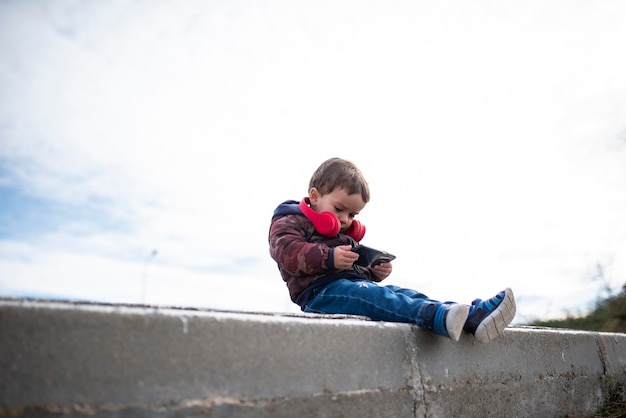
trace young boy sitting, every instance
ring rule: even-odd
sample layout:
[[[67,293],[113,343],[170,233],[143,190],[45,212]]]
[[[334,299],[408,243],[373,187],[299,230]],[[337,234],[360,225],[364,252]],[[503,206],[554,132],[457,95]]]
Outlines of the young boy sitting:
[[[411,323],[432,330],[438,334],[458,341],[463,330],[474,335],[479,342],[488,342],[498,337],[515,317],[516,305],[512,290],[507,288],[488,300],[475,299],[471,305],[448,302],[440,302],[414,290],[391,285],[383,286],[378,284],[392,273],[392,262],[385,262],[368,267],[355,264],[360,255],[350,250],[363,238],[365,227],[354,218],[364,209],[370,198],[369,186],[359,169],[352,162],[339,158],[331,158],[321,164],[311,177],[308,196],[299,202],[288,200],[277,207],[272,218],[269,234],[270,253],[287,285],[292,301],[300,306],[304,312],[363,315],[374,320]]]

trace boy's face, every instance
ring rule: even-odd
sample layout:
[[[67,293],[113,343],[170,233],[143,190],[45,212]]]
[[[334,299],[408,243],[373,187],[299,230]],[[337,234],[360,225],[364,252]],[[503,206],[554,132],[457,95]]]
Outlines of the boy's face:
[[[316,188],[311,188],[309,195],[311,206],[316,212],[329,212],[337,216],[341,224],[341,232],[347,230],[351,225],[353,220],[365,206],[363,199],[359,193],[349,195],[343,188],[335,188],[332,192],[322,196]]]

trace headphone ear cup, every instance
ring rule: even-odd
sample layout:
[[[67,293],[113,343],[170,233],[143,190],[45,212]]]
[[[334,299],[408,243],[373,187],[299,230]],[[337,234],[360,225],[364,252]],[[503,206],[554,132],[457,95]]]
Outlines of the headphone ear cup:
[[[341,228],[341,225],[337,217],[332,214],[328,212],[323,212],[319,213],[312,210],[310,210],[318,216],[314,216],[315,220],[311,219],[317,231],[321,234],[328,237],[332,237],[338,234]]]
[[[357,243],[361,241],[365,235],[366,229],[365,225],[361,223],[357,220],[353,220],[353,221],[350,227],[345,233],[354,239]]]
[[[317,232],[324,236],[331,237],[337,235],[341,229],[341,225],[339,220],[336,216],[329,212],[323,212],[319,213],[309,207],[307,199],[303,199],[299,205],[301,211],[313,224]]]

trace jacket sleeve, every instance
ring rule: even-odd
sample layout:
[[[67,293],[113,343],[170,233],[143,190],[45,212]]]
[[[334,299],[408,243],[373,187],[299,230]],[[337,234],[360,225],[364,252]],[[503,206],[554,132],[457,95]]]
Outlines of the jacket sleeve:
[[[331,271],[332,266],[329,266],[329,257],[332,249],[327,245],[321,242],[313,243],[307,241],[307,233],[306,229],[296,216],[283,216],[274,220],[270,228],[269,239],[270,255],[277,263],[280,269],[286,271],[291,275],[296,277],[321,275]]]

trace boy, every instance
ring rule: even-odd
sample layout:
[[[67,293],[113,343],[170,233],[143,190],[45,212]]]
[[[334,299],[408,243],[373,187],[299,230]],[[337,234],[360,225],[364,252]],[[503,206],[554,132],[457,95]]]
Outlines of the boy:
[[[392,273],[392,262],[366,267],[354,264],[359,255],[351,250],[363,237],[366,228],[355,219],[370,199],[369,186],[359,169],[350,161],[338,158],[331,158],[320,165],[310,180],[308,197],[299,202],[290,200],[279,205],[274,212],[269,233],[270,254],[277,263],[281,274],[288,287],[292,301],[300,306],[304,312],[363,315],[374,320],[411,323],[432,330],[437,334],[458,341],[463,330],[474,335],[479,342],[488,342],[498,337],[515,316],[516,307],[513,292],[508,288],[486,301],[475,299],[471,306],[452,302],[438,302],[416,291],[391,285],[383,286],[378,284]]]

